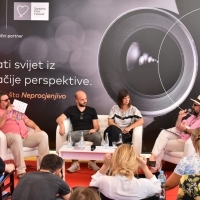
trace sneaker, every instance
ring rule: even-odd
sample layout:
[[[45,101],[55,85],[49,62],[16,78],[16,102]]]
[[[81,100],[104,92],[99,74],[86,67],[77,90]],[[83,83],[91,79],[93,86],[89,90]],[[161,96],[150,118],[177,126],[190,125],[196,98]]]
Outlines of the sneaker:
[[[75,163],[70,164],[72,165],[66,170],[72,173],[76,171],[79,171],[80,169],[80,164],[77,162],[73,162]]]
[[[91,170],[97,171],[101,168],[97,166],[95,162],[88,162],[88,169],[93,169]]]
[[[17,177],[19,179],[23,177],[26,173],[20,173],[22,174],[18,174]]]

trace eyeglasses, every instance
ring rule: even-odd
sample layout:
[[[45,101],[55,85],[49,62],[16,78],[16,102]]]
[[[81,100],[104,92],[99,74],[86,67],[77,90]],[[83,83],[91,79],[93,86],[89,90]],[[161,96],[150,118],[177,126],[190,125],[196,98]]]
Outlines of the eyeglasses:
[[[0,100],[3,101],[8,102],[9,100],[9,98],[8,98],[4,100]]]
[[[196,106],[200,106],[200,105],[196,104],[193,104],[194,108]]]
[[[83,118],[84,113],[80,113],[80,120],[84,119]]]

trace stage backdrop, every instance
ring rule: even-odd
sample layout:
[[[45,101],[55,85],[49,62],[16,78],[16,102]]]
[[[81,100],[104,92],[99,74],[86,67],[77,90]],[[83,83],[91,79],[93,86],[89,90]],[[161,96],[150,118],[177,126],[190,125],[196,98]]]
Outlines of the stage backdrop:
[[[124,87],[130,92],[132,103],[141,111],[145,121],[143,137],[143,152],[150,152],[156,138],[161,128],[167,128],[174,126],[179,109],[191,108],[192,104],[190,98],[196,98],[200,94],[199,87],[200,83],[198,67],[199,63],[198,56],[200,49],[200,1],[192,0],[142,0],[62,0],[24,1],[2,0],[0,4],[0,89],[9,93],[11,100],[17,99],[28,104],[26,114],[38,124],[49,136],[51,149],[55,149],[56,118],[69,106],[75,104],[74,95],[77,90],[84,90],[88,96],[88,105],[96,108],[98,114],[108,114],[111,108],[115,104],[118,91]]]

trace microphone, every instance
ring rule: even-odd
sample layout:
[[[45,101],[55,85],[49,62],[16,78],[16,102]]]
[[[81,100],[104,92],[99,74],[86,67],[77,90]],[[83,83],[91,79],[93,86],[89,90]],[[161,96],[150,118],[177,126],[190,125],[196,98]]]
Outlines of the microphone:
[[[95,145],[91,145],[91,151],[93,151],[97,148],[96,147]]]
[[[187,117],[189,114],[191,117],[193,110],[189,108],[190,109],[184,109],[186,110],[185,113],[187,113],[187,116],[183,117],[183,120],[188,118]]]
[[[188,108],[190,109],[186,109],[186,112],[190,114],[191,112],[192,114],[192,109]]]

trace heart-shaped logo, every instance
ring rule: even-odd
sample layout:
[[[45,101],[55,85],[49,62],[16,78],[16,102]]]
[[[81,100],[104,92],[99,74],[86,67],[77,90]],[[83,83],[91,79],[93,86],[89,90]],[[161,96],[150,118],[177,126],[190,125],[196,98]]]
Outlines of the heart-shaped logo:
[[[28,12],[29,8],[27,5],[23,5],[22,7],[22,5],[18,5],[17,8],[18,14],[19,12],[19,17],[21,17]]]

